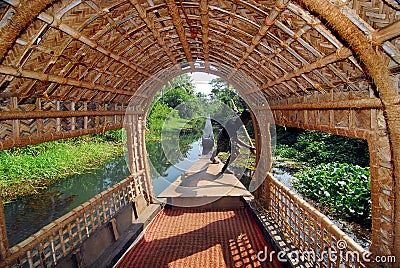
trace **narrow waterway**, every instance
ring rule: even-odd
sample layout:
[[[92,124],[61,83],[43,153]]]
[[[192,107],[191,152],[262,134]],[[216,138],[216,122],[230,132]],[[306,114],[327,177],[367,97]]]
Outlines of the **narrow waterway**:
[[[120,181],[124,179],[130,174],[124,157],[119,157],[108,162],[98,169],[90,171],[84,174],[74,175],[61,180],[54,184],[47,190],[39,194],[33,196],[21,198],[4,206],[8,238],[10,247],[22,241],[39,230],[43,227],[85,202],[99,193],[109,188]]]
[[[126,163],[125,157],[121,156],[108,162],[99,168],[83,174],[75,175],[65,178],[52,185],[49,189],[33,196],[21,198],[4,206],[8,240],[10,246],[16,245],[38,231],[43,227],[67,213],[96,195],[108,189],[125,178],[129,175],[129,170]],[[155,164],[151,169],[154,190],[156,196],[166,188],[172,182],[197,160],[201,151],[201,142],[197,140],[189,144],[184,145],[181,151],[184,157],[180,159],[175,159],[175,163],[171,163],[164,155],[160,142],[151,142],[147,143],[147,148],[150,161]]]
[[[154,142],[146,144],[148,155],[149,153],[150,170],[153,183],[154,194],[155,198],[182,174],[186,170],[195,162],[198,160],[202,149],[200,140],[196,140],[188,145],[186,145],[182,148],[184,157],[176,159],[168,159],[163,150],[161,142]]]

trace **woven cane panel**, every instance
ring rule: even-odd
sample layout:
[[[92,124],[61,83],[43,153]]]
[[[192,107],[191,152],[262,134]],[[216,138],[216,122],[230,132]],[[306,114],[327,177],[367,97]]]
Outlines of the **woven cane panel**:
[[[0,121],[0,138],[4,140],[8,139],[13,138],[13,125],[12,120],[3,120],[5,121]]]
[[[10,13],[14,12],[14,11],[12,6],[2,1],[1,3],[0,1],[0,18],[3,19],[7,19],[7,17],[11,17]]]
[[[350,113],[353,111],[349,111],[345,110],[347,111],[336,111],[334,112],[334,116],[333,123],[334,127],[341,128],[348,128],[349,126],[349,119]]]
[[[24,82],[23,79],[14,78],[11,76],[5,77],[7,76],[2,76],[5,78],[4,79],[0,88],[0,94],[4,95],[5,96],[10,95],[14,96],[18,95],[21,91],[21,86],[22,86]],[[5,98],[5,100],[7,99],[9,98]],[[2,105],[3,107],[5,106],[3,105]]]
[[[357,1],[352,0],[347,2],[349,7],[353,9],[360,17],[374,28],[381,28],[387,26],[389,23],[400,19],[400,14],[396,10],[392,8],[383,1],[379,0],[365,1],[367,0]]]
[[[43,132],[46,133],[55,133],[57,130],[57,119],[52,118],[48,118],[43,120]]]
[[[86,19],[92,17],[96,15],[96,11],[91,8],[86,2],[82,2],[81,4],[77,5],[76,5],[63,14],[62,19],[63,23],[65,23],[72,26],[72,25],[77,29],[83,26],[86,21]],[[98,29],[94,28],[97,32]],[[102,20],[101,16],[99,19]],[[54,13],[54,15],[56,14],[58,13]]]
[[[36,134],[37,134],[37,127],[36,120],[19,120],[20,136],[20,138],[23,138],[32,136]]]
[[[7,54],[3,61],[3,64],[17,66],[21,66],[19,65],[24,64],[24,62],[29,56],[29,52],[31,51],[27,51],[27,47],[23,45],[19,45],[18,42]],[[37,21],[32,22],[27,29],[18,38],[26,42],[34,42],[40,34],[40,32],[44,29],[45,25],[43,22],[39,21],[35,20]]]
[[[353,127],[360,129],[371,129],[370,114],[371,112],[368,110],[354,110],[353,113],[353,123],[354,123]]]

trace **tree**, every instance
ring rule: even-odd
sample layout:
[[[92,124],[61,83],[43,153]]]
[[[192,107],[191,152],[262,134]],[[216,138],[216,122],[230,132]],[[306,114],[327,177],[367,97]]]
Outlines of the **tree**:
[[[174,108],[182,103],[191,99],[195,98],[194,87],[190,76],[186,74],[183,74],[172,79],[166,83],[163,87],[161,91],[161,102],[167,104],[169,107]]]
[[[247,106],[243,99],[239,96],[238,92],[233,88],[233,86],[228,83],[221,78],[218,78],[211,80],[212,92],[212,94],[215,98],[229,106],[233,108],[232,105],[231,100],[233,101],[239,110],[243,110],[243,109],[247,108]]]

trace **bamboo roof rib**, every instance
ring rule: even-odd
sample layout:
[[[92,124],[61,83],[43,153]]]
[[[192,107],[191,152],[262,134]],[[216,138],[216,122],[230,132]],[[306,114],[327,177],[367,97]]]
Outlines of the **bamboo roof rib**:
[[[376,211],[373,217],[374,231],[373,245],[382,240],[393,247],[374,248],[375,252],[393,253],[400,259],[400,152],[399,102],[400,44],[400,16],[398,0],[235,0],[227,1],[205,0],[33,0],[6,0],[0,2],[0,150],[41,142],[100,132],[123,127],[126,109],[144,119],[153,97],[169,79],[181,74],[199,71],[217,75],[233,84],[257,113],[265,113],[271,107],[275,122],[285,125],[333,132],[338,134],[367,139],[370,147],[373,201]],[[382,184],[377,174],[391,174],[391,180]],[[391,206],[381,206],[382,202]]]

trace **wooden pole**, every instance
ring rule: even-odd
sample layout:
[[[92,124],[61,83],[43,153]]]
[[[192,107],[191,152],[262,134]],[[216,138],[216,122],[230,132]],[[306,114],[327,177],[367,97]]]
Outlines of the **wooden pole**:
[[[201,15],[201,20],[200,18],[201,25],[201,29],[202,33],[201,37],[203,45],[203,51],[205,66],[206,70],[209,71],[210,69],[210,59],[209,50],[210,52],[209,43],[209,16],[208,12],[209,12],[208,4],[208,0],[200,0],[199,7]]]
[[[141,146],[142,160],[144,165],[146,182],[149,198],[150,203],[154,203],[154,192],[151,175],[150,172],[150,166],[148,161],[147,152],[145,144],[146,144],[145,140],[146,124],[146,117],[144,114],[141,118],[141,137],[140,135],[141,142]]]
[[[20,69],[4,65],[0,65],[0,73],[6,75],[10,75],[16,77],[21,77],[40,81],[45,82],[53,82],[62,85],[67,85],[92,90],[122,94],[122,95],[133,96],[134,92],[123,90],[118,89],[111,87],[93,83],[84,81],[77,80],[72,78],[67,78],[62,76],[50,74],[34,71],[24,69]]]
[[[122,124],[117,124],[119,125],[101,127],[86,129],[82,129],[73,131],[65,132],[61,132],[39,136],[30,137],[26,138],[16,138],[5,140],[0,140],[0,150],[4,150],[9,149],[15,147],[22,147],[27,145],[50,141],[55,140],[71,138],[81,136],[98,133],[110,130],[122,129]]]
[[[166,0],[166,3],[174,25],[175,25],[176,31],[178,35],[179,39],[182,44],[183,49],[186,56],[186,61],[190,64],[192,68],[194,68],[193,57],[190,50],[188,41],[187,40],[184,27],[183,26],[183,22],[177,5],[176,4],[175,0]]]

